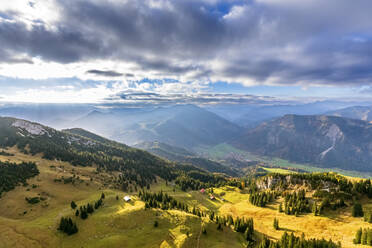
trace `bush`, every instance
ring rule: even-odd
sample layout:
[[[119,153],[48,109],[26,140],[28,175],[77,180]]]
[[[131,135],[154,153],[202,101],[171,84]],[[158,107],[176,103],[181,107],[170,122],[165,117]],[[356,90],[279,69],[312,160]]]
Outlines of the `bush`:
[[[30,204],[36,204],[40,202],[40,198],[38,197],[34,197],[30,198],[26,197],[25,200]]]

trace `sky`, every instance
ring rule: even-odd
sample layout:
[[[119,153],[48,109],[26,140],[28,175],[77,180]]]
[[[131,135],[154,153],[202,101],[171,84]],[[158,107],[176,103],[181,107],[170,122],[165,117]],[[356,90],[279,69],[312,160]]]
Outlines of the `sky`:
[[[23,102],[82,103],[144,101],[151,99],[181,101],[185,99],[215,103],[218,99],[222,102],[231,102],[232,98],[248,102],[254,99],[341,99],[364,100],[372,99],[372,18],[370,13],[372,0],[245,0],[61,0],[13,0],[0,2],[0,102]]]

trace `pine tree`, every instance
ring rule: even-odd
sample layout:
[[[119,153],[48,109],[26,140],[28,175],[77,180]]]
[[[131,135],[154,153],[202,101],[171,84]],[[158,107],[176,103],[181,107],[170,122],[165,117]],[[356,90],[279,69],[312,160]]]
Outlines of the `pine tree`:
[[[316,216],[318,215],[318,209],[316,203],[314,202],[312,209],[312,211],[315,217]]]
[[[283,213],[283,208],[282,203],[280,203],[278,211],[281,213],[282,211]]]
[[[355,245],[356,244],[361,244],[362,230],[362,228],[361,228],[357,230],[356,235],[353,241]]]
[[[372,229],[369,229],[368,227],[367,232],[367,245],[370,245],[371,247],[372,243]]]
[[[363,229],[362,231],[361,244],[366,245],[367,243],[367,238],[368,234],[367,229]]]
[[[355,217],[363,217],[364,213],[362,207],[363,206],[359,203],[355,203],[353,206],[352,211],[352,216]]]
[[[210,220],[214,221],[212,220],[214,220],[214,215],[215,215],[213,211],[212,211],[210,215],[209,216]]]
[[[83,208],[80,212],[80,215],[81,219],[87,219],[88,218],[88,214],[86,210],[84,209]]]
[[[275,219],[274,217],[273,226],[275,230],[279,230],[279,221],[276,217]]]
[[[71,201],[71,205],[70,203],[72,209],[75,209],[77,206],[75,202],[73,201]]]

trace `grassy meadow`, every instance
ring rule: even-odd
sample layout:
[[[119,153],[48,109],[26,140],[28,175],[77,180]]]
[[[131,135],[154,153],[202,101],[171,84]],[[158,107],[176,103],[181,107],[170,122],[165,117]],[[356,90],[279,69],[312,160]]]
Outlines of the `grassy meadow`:
[[[176,210],[144,210],[144,203],[136,197],[136,192],[126,193],[113,189],[111,185],[112,175],[105,173],[97,173],[93,167],[74,167],[64,162],[44,160],[39,156],[31,156],[20,153],[15,149],[9,149],[17,156],[0,156],[0,160],[13,162],[30,161],[36,162],[41,174],[27,181],[29,186],[19,186],[15,189],[4,194],[0,199],[0,248],[41,247],[188,247],[247,247],[242,234],[237,233],[225,226],[222,231],[217,230],[217,224],[209,222],[209,218],[201,218]],[[286,215],[277,211],[280,200],[263,208],[251,205],[248,200],[249,195],[243,190],[233,187],[213,188],[216,200],[210,200],[208,193],[203,194],[198,191],[183,192],[171,183],[167,184],[159,179],[157,184],[153,185],[150,190],[156,192],[161,190],[173,196],[178,200],[187,203],[190,207],[195,206],[207,210],[213,210],[221,216],[227,215],[253,217],[257,240],[261,239],[263,234],[273,239],[279,239],[284,231],[293,232],[297,235],[304,233],[307,238],[323,238],[341,242],[343,247],[359,247],[352,243],[356,230],[360,227],[372,227],[369,223],[364,222],[362,218],[351,217],[351,208],[349,207],[326,213],[324,216],[302,215],[298,217]],[[70,205],[71,200],[75,201],[78,206],[98,200],[103,192],[105,195],[104,204],[85,220],[75,217]],[[70,217],[76,221],[79,231],[76,235],[69,236],[56,230],[61,216]],[[45,200],[33,205],[26,202],[25,197],[43,196]],[[54,181],[62,177],[67,178],[74,175],[79,178],[74,184]],[[363,208],[372,210],[372,202],[363,200]],[[273,218],[279,219],[280,230],[274,230],[273,225]],[[132,195],[133,200],[127,203],[122,199],[125,194]],[[202,225],[206,227],[207,235],[201,233]],[[158,227],[154,227],[155,219],[159,223]]]

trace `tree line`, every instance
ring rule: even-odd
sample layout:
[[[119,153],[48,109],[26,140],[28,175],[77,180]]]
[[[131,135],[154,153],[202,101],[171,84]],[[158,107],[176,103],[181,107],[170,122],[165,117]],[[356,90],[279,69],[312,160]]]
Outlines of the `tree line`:
[[[89,215],[90,214],[95,213],[93,212],[103,205],[103,200],[105,197],[104,193],[102,193],[101,197],[93,204],[89,203],[80,207],[79,209],[76,209],[75,214],[75,216],[80,216],[81,219],[87,219]],[[76,203],[72,201],[71,204],[71,208],[73,209],[77,208],[77,207]]]
[[[266,205],[267,204],[274,201],[276,197],[276,196],[274,192],[254,192],[249,195],[249,202],[254,205],[257,206],[261,207],[265,207]]]
[[[279,241],[273,241],[269,239],[265,236],[259,245],[258,248],[341,248],[341,244],[339,243],[335,243],[331,240],[319,239],[305,239],[305,236],[303,235],[300,237],[296,237],[292,232],[290,235],[286,232],[284,232],[284,233]]]
[[[27,179],[37,176],[40,173],[35,163],[29,162],[23,162],[19,164],[7,162],[0,162],[0,198],[3,192],[7,192],[13,189],[20,184],[27,185]]]

